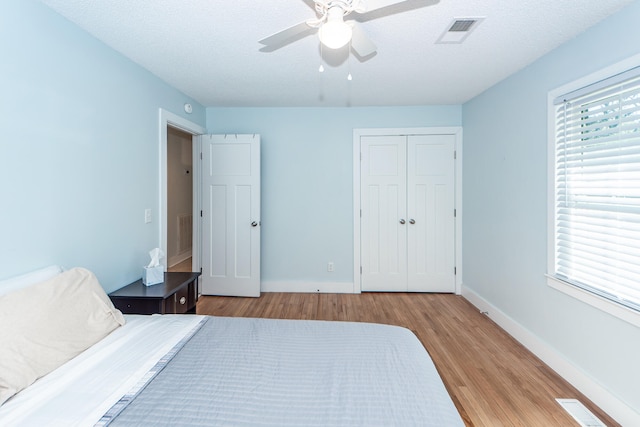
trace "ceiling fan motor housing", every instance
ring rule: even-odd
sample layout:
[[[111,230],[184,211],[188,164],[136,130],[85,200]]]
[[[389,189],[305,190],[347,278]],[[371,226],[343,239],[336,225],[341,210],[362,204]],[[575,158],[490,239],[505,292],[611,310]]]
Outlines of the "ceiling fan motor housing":
[[[360,4],[362,3],[361,0],[334,0],[325,2],[320,0],[321,1],[316,1],[316,10],[319,15],[323,18],[328,17],[329,11],[333,9],[337,10],[338,8],[342,11],[342,15],[345,16],[357,9],[360,11],[359,8]]]

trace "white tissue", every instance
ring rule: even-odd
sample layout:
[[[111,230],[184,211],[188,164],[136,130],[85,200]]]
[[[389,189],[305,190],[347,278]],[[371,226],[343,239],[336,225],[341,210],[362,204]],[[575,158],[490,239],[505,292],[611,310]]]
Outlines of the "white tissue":
[[[164,256],[164,252],[159,248],[153,248],[149,253],[151,260],[147,267],[149,268],[156,267],[160,265],[160,260],[165,257]]]

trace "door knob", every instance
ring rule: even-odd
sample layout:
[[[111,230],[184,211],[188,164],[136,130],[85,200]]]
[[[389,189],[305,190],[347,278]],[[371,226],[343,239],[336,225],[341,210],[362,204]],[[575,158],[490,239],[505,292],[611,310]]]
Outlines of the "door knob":
[[[411,224],[415,224],[415,220],[414,219],[410,219],[409,222]]]
[[[403,225],[405,224],[405,220],[404,219],[400,219],[399,223],[400,221],[400,224],[404,224]]]
[[[251,224],[252,227],[255,227],[259,224],[255,221],[253,221]]]

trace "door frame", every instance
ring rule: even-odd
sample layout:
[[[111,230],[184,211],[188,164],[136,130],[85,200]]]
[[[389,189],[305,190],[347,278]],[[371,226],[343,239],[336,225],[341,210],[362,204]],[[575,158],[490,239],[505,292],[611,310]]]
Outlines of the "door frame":
[[[192,175],[193,187],[193,216],[199,218],[197,214],[201,209],[201,196],[200,179],[201,173],[199,136],[206,133],[206,128],[164,109],[159,108],[159,140],[158,144],[159,154],[159,184],[158,224],[159,246],[167,255],[167,231],[168,221],[167,204],[168,200],[167,179],[167,126],[173,127],[192,135],[192,145],[193,167]],[[192,257],[192,271],[200,271],[201,265],[201,246],[200,237],[201,221],[193,220]],[[162,263],[167,270],[167,261],[166,256]]]
[[[353,129],[353,219],[354,277],[353,293],[362,293],[361,258],[361,201],[360,197],[361,185],[361,160],[360,139],[364,136],[386,136],[435,135],[452,135],[456,136],[455,145],[455,173],[454,196],[456,213],[455,222],[455,263],[456,268],[455,283],[455,294],[461,295],[463,274],[462,267],[462,148],[462,127],[421,127],[417,128],[363,128]]]

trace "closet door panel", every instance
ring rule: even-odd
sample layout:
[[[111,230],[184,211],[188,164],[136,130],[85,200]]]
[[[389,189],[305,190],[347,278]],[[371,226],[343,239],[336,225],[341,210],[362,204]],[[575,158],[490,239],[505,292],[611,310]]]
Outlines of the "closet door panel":
[[[454,157],[455,143],[455,135],[417,135],[408,137],[407,178],[408,193],[407,204],[408,218],[408,290],[427,292],[455,292],[454,263],[455,259],[454,234],[455,229],[454,208],[455,161]]]
[[[362,137],[361,144],[362,161],[361,170],[361,243],[362,291],[407,291],[407,275],[406,256],[407,246],[406,205],[406,137],[390,136]]]

